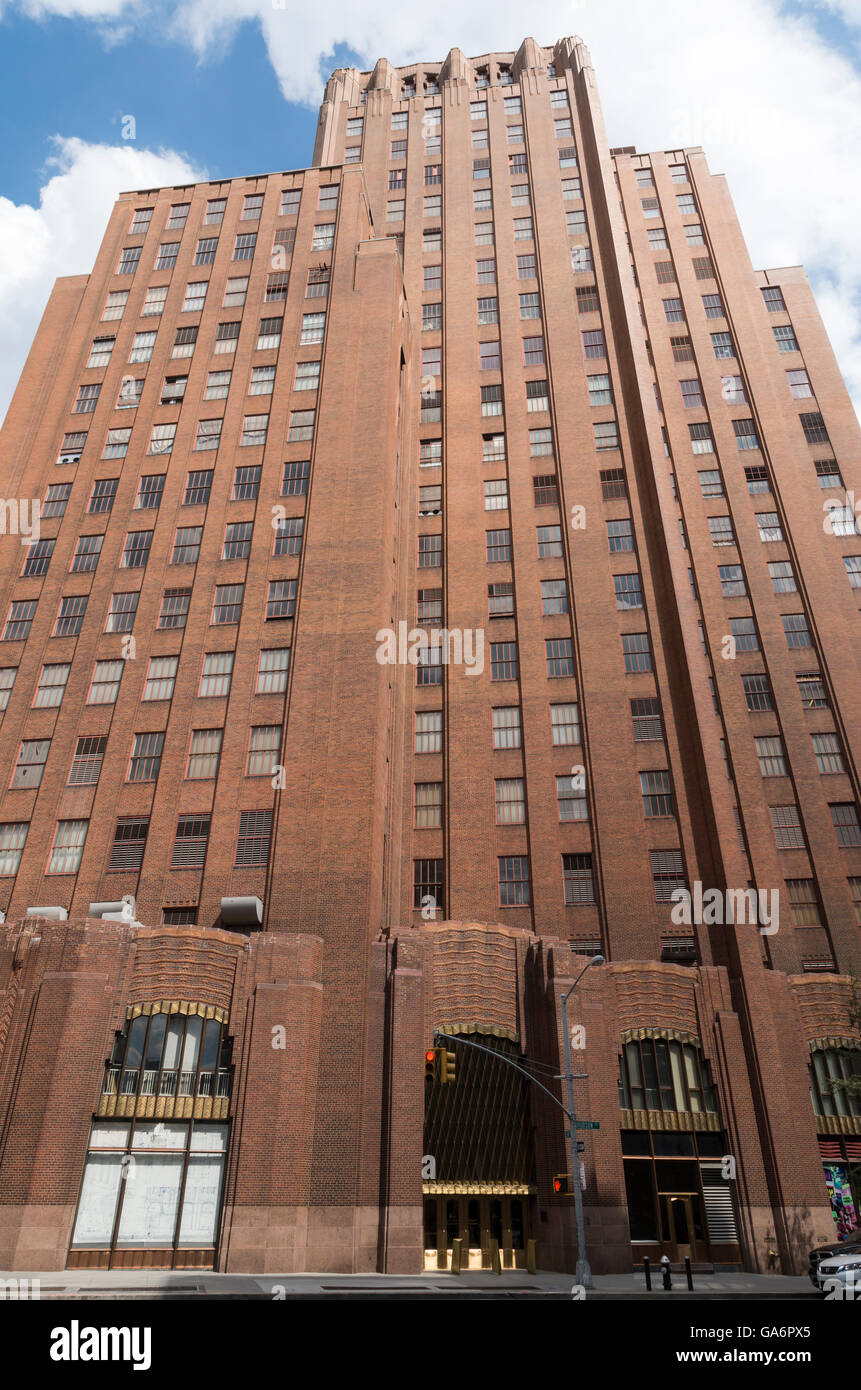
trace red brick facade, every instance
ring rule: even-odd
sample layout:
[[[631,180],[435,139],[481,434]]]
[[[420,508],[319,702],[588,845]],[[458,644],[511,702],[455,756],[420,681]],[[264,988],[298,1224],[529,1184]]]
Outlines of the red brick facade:
[[[833,1226],[821,1157],[846,1166],[858,1156],[861,1119],[848,1101],[811,1106],[810,1057],[858,1056],[848,1009],[861,915],[858,668],[849,632],[858,620],[861,544],[851,524],[828,529],[826,507],[861,495],[858,426],[802,269],[753,271],[725,184],[697,149],[642,154],[608,148],[588,52],[578,39],[544,50],[528,39],[516,53],[333,75],[326,88],[312,169],[120,196],[91,275],[57,281],[3,429],[8,532],[24,498],[42,501],[39,548],[2,536],[0,836],[0,1267],[45,1269],[73,1263],[211,1264],[230,1270],[415,1270],[443,1262],[455,1228],[523,1264],[529,1239],[544,1266],[573,1268],[570,1199],[553,1197],[552,1175],[568,1168],[560,1110],[535,1086],[518,1099],[502,1062],[478,1062],[469,1043],[519,1055],[545,1080],[562,1070],[560,996],[597,950],[605,957],[572,996],[578,1116],[597,1120],[584,1152],[588,1255],[598,1271],[665,1250],[761,1270],[772,1246],[789,1273]],[[196,1132],[225,1145],[210,1239],[109,1238],[72,1238],[97,1177],[96,1133],[120,1151],[125,1116],[190,1146],[177,1191],[190,1208]],[[470,1115],[447,1111],[465,1168],[427,1175],[422,1055],[437,1032],[455,1037],[464,1098],[494,1094],[483,1174],[469,1169]],[[669,894],[678,886],[778,896],[780,922],[680,921]],[[381,643],[400,627],[462,636],[467,661],[385,663]],[[198,1039],[195,1067],[133,1057],[135,1018],[155,1037]],[[504,1115],[521,1115],[530,1151],[503,1168]],[[684,1203],[699,1236],[679,1239]]]

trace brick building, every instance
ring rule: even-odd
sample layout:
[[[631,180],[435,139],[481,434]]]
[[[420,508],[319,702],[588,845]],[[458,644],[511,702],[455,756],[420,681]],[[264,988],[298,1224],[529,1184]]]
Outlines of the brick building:
[[[561,1111],[508,1060],[552,1087],[561,1067],[561,996],[598,952],[572,999],[578,1115],[597,1121],[583,1153],[588,1253],[595,1270],[625,1269],[645,1254],[764,1269],[770,1247],[793,1272],[811,1242],[856,1225],[861,1103],[837,1081],[858,1073],[861,1043],[849,1009],[861,917],[857,620],[861,556],[850,491],[861,488],[858,425],[802,269],[753,270],[726,187],[699,150],[608,149],[589,53],[578,38],[472,59],[334,73],[326,86],[311,169],[120,195],[91,274],[57,281],[4,426],[0,718],[0,1268],[145,1265],[259,1271],[441,1268],[460,1237],[478,1265],[497,1239],[504,1262],[573,1268],[571,1198],[553,1195],[553,1175],[568,1168]],[[455,1084],[423,1081],[424,1053],[438,1034],[457,1039]]]

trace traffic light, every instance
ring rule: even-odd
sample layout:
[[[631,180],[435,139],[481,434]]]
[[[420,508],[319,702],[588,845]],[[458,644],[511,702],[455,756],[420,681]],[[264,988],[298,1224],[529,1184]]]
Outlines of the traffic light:
[[[456,1079],[455,1072],[455,1067],[456,1057],[454,1052],[444,1049],[440,1049],[440,1084],[454,1083]]]
[[[574,1189],[570,1173],[556,1174],[553,1181],[554,1193],[557,1195],[570,1195]]]
[[[425,1079],[435,1081],[437,1074],[437,1056],[440,1049],[428,1049],[425,1054]]]

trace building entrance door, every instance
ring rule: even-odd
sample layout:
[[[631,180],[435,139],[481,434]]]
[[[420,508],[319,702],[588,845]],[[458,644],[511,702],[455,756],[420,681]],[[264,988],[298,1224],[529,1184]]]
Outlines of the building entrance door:
[[[706,1258],[707,1249],[699,1194],[660,1194],[664,1246],[673,1262],[683,1261],[686,1256],[697,1262]]]
[[[454,1239],[462,1240],[462,1268],[476,1269],[489,1268],[491,1264],[491,1241],[497,1242],[502,1268],[525,1268],[528,1218],[528,1203],[525,1197],[473,1195],[425,1197],[424,1210],[425,1269],[451,1269]]]

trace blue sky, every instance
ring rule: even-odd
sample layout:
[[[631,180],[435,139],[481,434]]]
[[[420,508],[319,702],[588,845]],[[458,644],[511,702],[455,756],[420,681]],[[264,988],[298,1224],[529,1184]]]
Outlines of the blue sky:
[[[352,63],[367,69],[382,55],[397,63],[443,58],[452,45],[471,55],[517,48],[526,35],[522,0],[435,0],[432,6],[392,6],[389,0],[129,0],[0,0],[0,81],[4,96],[0,118],[0,418],[3,414],[55,277],[88,271],[117,191],[298,167],[310,163],[322,86],[331,68]],[[526,22],[537,41],[548,44],[571,32],[581,34],[592,54],[611,145],[634,144],[642,151],[702,144],[713,172],[726,173],[755,267],[805,264],[854,400],[861,404],[861,262],[857,250],[861,204],[861,0],[726,0],[712,6],[675,0],[532,0]],[[136,140],[123,143],[120,120],[131,113],[136,120]]]

